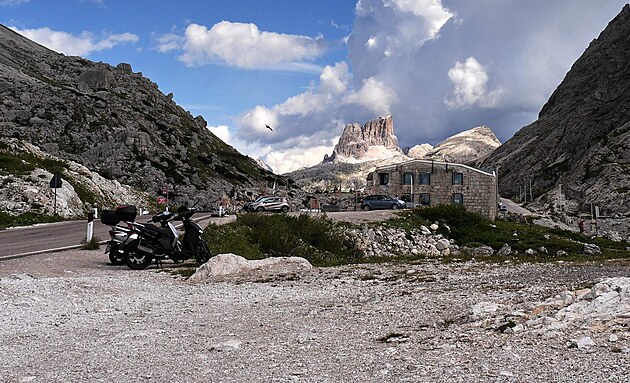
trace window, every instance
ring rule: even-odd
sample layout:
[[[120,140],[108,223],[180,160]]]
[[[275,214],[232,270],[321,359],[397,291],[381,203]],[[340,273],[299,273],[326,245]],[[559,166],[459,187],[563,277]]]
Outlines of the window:
[[[430,204],[430,194],[428,193],[421,193],[420,196],[420,204],[424,206],[429,206]]]
[[[403,194],[400,199],[406,202],[413,202],[413,196],[410,194]]]
[[[430,185],[430,173],[420,173],[420,184],[423,185]]]
[[[453,185],[463,185],[463,173],[453,173]]]
[[[388,185],[389,183],[389,174],[387,173],[379,173],[379,184],[382,185]]]
[[[403,185],[409,185],[413,184],[413,173],[407,172],[405,173],[403,173]]]
[[[455,204],[459,205],[463,205],[463,194],[461,193],[454,193],[452,199],[452,203]]]

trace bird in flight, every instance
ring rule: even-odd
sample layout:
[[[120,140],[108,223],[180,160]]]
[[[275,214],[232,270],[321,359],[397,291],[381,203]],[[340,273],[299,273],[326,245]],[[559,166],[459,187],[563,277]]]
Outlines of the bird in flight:
[[[265,124],[265,127],[271,131],[273,131],[273,130],[269,125]]]

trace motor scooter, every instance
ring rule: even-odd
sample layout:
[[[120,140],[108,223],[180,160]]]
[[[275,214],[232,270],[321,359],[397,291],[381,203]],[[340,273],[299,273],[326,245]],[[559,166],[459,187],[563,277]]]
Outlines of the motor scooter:
[[[109,234],[110,236],[110,240],[107,244],[105,252],[109,257],[110,263],[113,265],[121,265],[125,264],[124,257],[124,244],[128,241],[129,237],[133,232],[133,230],[129,228],[127,222],[133,222],[135,219],[137,211],[136,207],[132,205],[121,205],[116,208],[116,210],[103,210],[101,214],[101,222],[106,225],[110,226]],[[127,226],[118,225],[121,221],[125,221]]]
[[[132,231],[124,245],[123,254],[125,263],[129,268],[138,270],[145,269],[155,260],[161,267],[161,262],[167,258],[177,263],[194,257],[198,264],[202,264],[208,261],[210,257],[209,247],[201,237],[203,231],[199,225],[191,219],[197,210],[183,206],[174,214],[166,210],[156,215],[147,223],[131,222],[126,222]],[[173,224],[174,221],[181,221],[184,229],[183,240],[179,240],[180,233]],[[152,224],[160,222],[160,226]]]

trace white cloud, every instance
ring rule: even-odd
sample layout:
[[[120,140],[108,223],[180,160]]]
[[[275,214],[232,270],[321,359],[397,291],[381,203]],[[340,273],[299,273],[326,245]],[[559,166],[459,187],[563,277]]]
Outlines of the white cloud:
[[[228,126],[224,125],[221,125],[217,126],[207,126],[208,130],[227,144],[231,144],[231,140],[230,139],[231,137]]]
[[[427,22],[429,38],[434,38],[442,27],[454,14],[448,9],[443,7],[440,0],[384,0],[383,3],[386,7],[394,7],[403,12],[407,12],[422,18]]]
[[[108,34],[98,39],[94,37],[92,33],[85,31],[78,36],[62,31],[54,31],[47,27],[35,29],[25,29],[21,30],[15,27],[9,27],[13,30],[32,40],[53,50],[68,55],[74,55],[83,56],[95,51],[101,51],[106,49],[110,49],[117,45],[128,43],[135,43],[140,40],[137,35],[131,33],[113,34]]]
[[[434,144],[449,136],[481,124],[489,125],[503,142],[519,128],[534,120],[538,111],[573,63],[591,41],[621,9],[624,1],[618,0],[604,3],[587,0],[559,0],[552,2],[530,2],[481,0],[473,2],[464,0],[361,0],[357,2],[353,29],[347,40],[348,60],[321,69],[318,83],[310,83],[307,90],[289,97],[276,105],[256,106],[236,119],[233,140],[237,149],[254,157],[269,154],[268,164],[283,172],[321,161],[323,154],[332,154],[333,138],[341,134],[345,124],[356,122],[362,124],[388,112],[393,115],[396,133],[403,147],[428,142]],[[264,131],[265,121],[274,127],[274,132]],[[310,148],[321,148],[316,154],[308,155]]]
[[[256,107],[246,112],[240,119],[241,127],[247,131],[239,130],[241,136],[245,136],[265,134],[268,135],[274,134],[274,132],[266,128],[266,124],[273,128],[277,126],[278,122],[277,111],[268,108],[263,106],[256,106]]]
[[[322,92],[341,93],[346,90],[350,81],[350,76],[347,63],[343,62],[339,62],[332,66],[327,66],[322,69],[320,76],[320,83],[319,87]]]
[[[290,172],[303,167],[309,167],[317,164],[321,162],[326,154],[331,154],[333,150],[334,146],[316,146],[305,149],[303,148],[295,148],[285,151],[271,151],[262,157],[265,163],[267,163],[273,170],[277,174],[282,174]]]
[[[157,45],[157,49],[160,53],[164,53],[182,49],[185,42],[185,37],[181,36],[174,33],[169,33],[156,37]]]
[[[185,35],[184,52],[179,58],[188,65],[201,65],[214,62],[218,62],[245,69],[282,69],[305,70],[302,62],[314,59],[324,53],[325,49],[322,38],[313,38],[304,36],[284,34],[259,30],[255,24],[236,23],[223,21],[216,24],[209,29],[205,26],[193,23],[186,28]],[[312,63],[307,69],[313,71]]]
[[[336,110],[339,106],[351,79],[347,65],[344,61],[331,66],[327,66],[321,70],[319,85],[295,96],[290,97],[285,101],[270,108],[262,106],[257,106],[247,111],[240,116],[237,122],[238,134],[242,139],[259,140],[266,142],[275,142],[279,140],[287,140],[291,138],[311,135],[325,127],[320,124],[312,125],[312,116],[325,116],[327,112],[334,116]],[[273,133],[266,129],[265,124],[269,125],[274,128]],[[334,122],[331,126],[338,127],[338,123]],[[304,125],[300,121],[305,121]]]
[[[448,72],[448,76],[454,87],[451,97],[447,98],[445,102],[450,108],[464,108],[471,107],[476,105],[485,108],[496,106],[502,94],[502,90],[498,89],[491,91],[487,90],[488,75],[483,67],[475,58],[471,56],[463,63],[457,61],[453,67]]]
[[[28,2],[31,0],[0,0],[0,6],[6,6],[19,5],[19,4]]]
[[[344,103],[360,105],[373,112],[375,116],[390,113],[390,107],[392,103],[396,98],[395,92],[386,84],[384,82],[373,77],[364,80],[360,90],[349,93],[343,100]]]

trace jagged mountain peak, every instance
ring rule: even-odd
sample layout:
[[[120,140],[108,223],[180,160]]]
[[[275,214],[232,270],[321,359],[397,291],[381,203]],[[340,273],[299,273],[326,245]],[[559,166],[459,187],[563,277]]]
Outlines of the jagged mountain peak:
[[[402,154],[402,151],[398,145],[398,139],[394,133],[394,128],[392,115],[390,114],[365,123],[363,126],[357,123],[347,124],[344,128],[343,132],[331,156],[325,156],[324,161],[359,162],[391,157]]]

